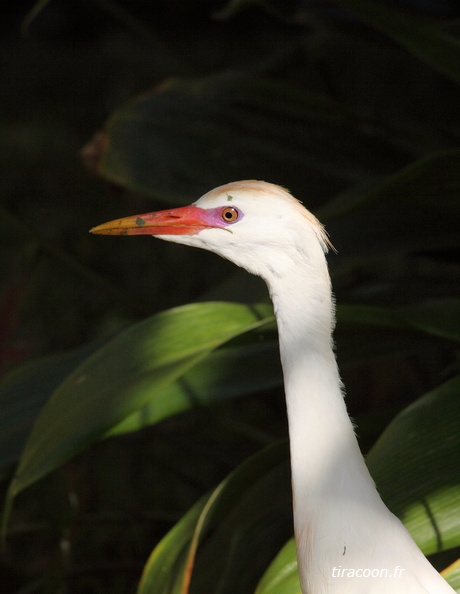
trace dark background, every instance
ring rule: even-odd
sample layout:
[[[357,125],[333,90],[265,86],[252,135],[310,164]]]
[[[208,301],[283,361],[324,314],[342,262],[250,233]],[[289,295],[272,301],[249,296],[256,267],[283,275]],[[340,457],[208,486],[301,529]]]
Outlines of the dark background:
[[[149,196],[130,183],[123,184],[101,166],[96,175],[83,150],[114,112],[142,93],[149,92],[171,77],[195,78],[234,70],[248,73],[261,72],[267,77],[328,97],[356,114],[356,143],[343,176],[312,189],[299,166],[265,172],[267,180],[286,185],[313,210],[320,211],[333,196],[358,186],[364,189],[433,152],[457,148],[460,132],[458,87],[378,31],[334,4],[301,2],[266,3],[267,10],[255,6],[227,15],[225,2],[178,0],[147,1],[53,0],[28,23],[32,2],[5,3],[2,7],[0,54],[0,156],[1,160],[0,193],[0,372],[3,376],[38,356],[67,351],[101,338],[162,309],[209,298],[255,301],[266,297],[264,286],[252,278],[232,282],[234,267],[211,254],[151,241],[91,237],[87,229],[106,220],[164,207],[168,188],[152,187]],[[200,495],[214,485],[251,452],[287,434],[282,390],[275,389],[180,416],[128,436],[102,441],[18,497],[0,570],[1,592],[134,592],[146,558],[156,542]],[[395,238],[393,252],[367,262],[353,257],[353,234],[377,237],[396,232],[386,229],[384,211],[380,219],[357,218],[348,235],[340,234],[340,221],[325,221],[339,254],[330,256],[337,302],[395,306],[453,294],[458,288],[457,249],[427,239],[426,252],[400,249]],[[360,433],[365,450],[398,409],[450,376],[458,361],[444,345],[427,356],[413,354],[356,365],[343,371],[352,415],[370,420]],[[178,179],[168,204],[192,202],[208,189],[199,170],[191,179]],[[415,16],[455,19],[460,16],[456,2],[407,3]],[[188,157],[179,149],[174,167],[180,172]],[[222,173],[212,164],[215,179],[225,183],[226,164],[222,163]],[[319,132],[317,150],[326,160],[330,144],[322,146]],[[348,148],[337,137],[337,154],[346,155]],[[423,204],[413,215],[423,218]],[[273,146],[280,138],[274,128]],[[6,469],[4,488],[12,470]]]

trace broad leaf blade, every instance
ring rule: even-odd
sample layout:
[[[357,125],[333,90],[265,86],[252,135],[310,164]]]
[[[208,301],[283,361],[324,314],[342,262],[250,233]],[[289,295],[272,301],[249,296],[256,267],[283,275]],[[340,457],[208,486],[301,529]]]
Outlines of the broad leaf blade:
[[[97,170],[105,177],[123,186],[155,196],[169,202],[189,202],[213,187],[234,179],[268,179],[280,183],[288,182],[295,193],[303,187],[301,180],[308,179],[310,196],[324,198],[346,188],[352,183],[391,171],[405,163],[408,157],[377,133],[370,135],[356,126],[356,116],[339,104],[324,96],[312,94],[253,73],[229,72],[200,79],[170,81],[153,92],[142,96],[114,114],[107,125],[106,143]]]
[[[398,415],[388,426],[367,457],[367,465],[386,503],[403,521],[425,554],[460,546],[460,517],[458,513],[458,503],[460,499],[460,446],[458,440],[458,422],[460,410],[460,377],[457,377],[425,395]],[[281,550],[267,570],[259,583],[256,594],[300,594],[294,540],[290,540]],[[458,562],[442,573],[452,586],[460,592],[459,567]]]
[[[246,591],[241,585],[241,580],[255,580],[254,576],[238,570],[238,563],[250,561],[256,576],[258,572],[257,565],[266,563],[274,551],[267,554],[263,543],[256,540],[260,525],[272,526],[281,539],[286,537],[286,530],[290,532],[290,522],[284,517],[283,508],[289,508],[290,495],[287,459],[287,444],[283,442],[267,448],[251,457],[230,474],[211,495],[205,505],[197,504],[162,541],[153,552],[144,570],[138,594],[170,594],[177,593],[196,592],[211,591],[216,594],[227,592]],[[240,548],[245,542],[252,546],[258,545],[258,564]],[[195,529],[192,537],[189,524],[192,513],[195,520]],[[174,582],[174,590],[164,590],[163,584]],[[262,501],[261,493],[274,494]],[[270,540],[264,539],[272,550]],[[275,522],[273,517],[274,509],[277,513]],[[199,516],[193,510],[201,510]]]
[[[92,355],[87,361],[75,369],[56,390],[41,412],[22,454],[17,471],[9,487],[6,506],[6,515],[16,494],[67,460],[153,398],[219,345],[244,332],[263,325],[271,318],[271,308],[262,306],[258,308],[234,304],[208,303],[186,306],[163,312],[126,330]]]
[[[460,375],[425,395],[401,412],[390,424],[368,454],[367,463],[385,502],[403,521],[426,555],[460,545],[460,516],[458,512],[458,504],[460,500],[460,443],[458,439],[458,421],[460,417]]]
[[[460,558],[458,560],[445,569],[442,573],[444,577],[456,591],[456,592],[460,592]]]
[[[460,150],[453,150],[433,154],[412,163],[378,184],[364,190],[356,190],[339,196],[322,208],[319,215],[322,220],[330,219],[327,228],[334,245],[341,256],[330,260],[335,274],[346,271],[367,262],[385,259],[417,251],[426,252],[441,250],[456,249],[458,242],[457,222],[460,214],[460,180],[458,173],[460,166]]]
[[[460,82],[460,40],[447,32],[443,31],[438,21],[413,13],[400,11],[388,4],[371,0],[336,0],[337,3],[350,9],[369,23],[387,34],[415,55],[422,59],[431,66],[457,83]]]
[[[295,540],[291,538],[280,551],[263,576],[258,585],[255,594],[301,594],[301,590],[297,565]]]
[[[137,430],[187,408],[187,403],[183,395],[184,390],[194,394],[194,402],[203,405],[227,398],[232,398],[282,385],[282,378],[275,327],[269,324],[254,332],[247,333],[244,344],[226,346],[212,353],[186,373],[180,380],[168,386],[154,402],[135,412],[109,431],[108,436]],[[338,307],[337,342],[341,368],[407,354],[416,353],[441,347],[439,339],[451,340],[458,339],[455,322],[459,308],[459,301],[453,298],[413,305],[399,310],[366,306],[343,305]],[[368,339],[371,332],[374,338],[370,346]]]
[[[401,312],[401,318],[409,325],[422,331],[427,334],[440,337],[444,339],[460,342],[460,326],[457,321],[460,320],[460,299],[453,297],[451,298],[432,300],[412,305]]]
[[[71,372],[94,352],[102,346],[103,342],[99,341],[67,353],[38,358],[21,366],[4,377],[0,383],[0,476],[10,464],[17,462],[36,419],[39,413],[52,393]]]
[[[331,220],[352,214],[356,214],[360,211],[380,202],[384,202],[391,205],[403,204],[407,202],[410,207],[416,204],[426,207],[439,206],[440,193],[442,196],[442,203],[450,213],[458,213],[459,209],[458,200],[458,194],[460,183],[457,175],[460,162],[460,150],[456,148],[431,153],[411,162],[396,172],[388,176],[383,180],[364,188],[360,187],[354,187],[333,198],[320,208],[317,213],[321,220]]]
[[[196,533],[196,528],[209,502],[208,496],[203,496],[169,532],[156,547],[150,556],[144,568],[137,592],[139,594],[183,594],[188,591],[189,575],[189,567],[193,540]]]
[[[226,399],[241,396],[282,385],[282,374],[279,359],[277,340],[263,339],[259,331],[248,344],[224,347],[210,354],[182,376],[180,380],[168,385],[159,397],[125,419],[109,431],[105,436],[110,436],[138,430],[179,412],[189,409],[191,404],[185,397],[186,393],[193,394],[193,406],[202,406]]]
[[[177,380],[167,385],[141,408],[135,410],[109,429],[102,437],[112,436],[135,431],[190,408],[282,385],[282,375],[279,360],[276,326],[270,315],[271,309],[267,306],[266,314],[269,322],[255,331],[245,333],[245,338],[236,344],[227,345],[211,353]],[[439,348],[442,344],[439,339],[458,340],[457,325],[459,305],[457,299],[449,298],[426,302],[395,310],[365,306],[340,305],[337,310],[338,320],[336,335],[339,361],[342,368],[377,360]],[[21,367],[4,378],[0,384],[0,465],[3,470],[19,458],[36,418],[52,393],[76,367],[82,364],[90,354],[100,349],[104,342],[98,342],[69,353],[37,360]],[[369,344],[369,332],[375,338]],[[193,401],[188,397],[193,393]]]

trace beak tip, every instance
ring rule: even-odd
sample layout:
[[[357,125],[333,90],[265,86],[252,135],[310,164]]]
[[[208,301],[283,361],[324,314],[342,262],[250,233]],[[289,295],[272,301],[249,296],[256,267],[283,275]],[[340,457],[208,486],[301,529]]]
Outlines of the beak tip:
[[[126,234],[126,230],[117,230],[112,226],[114,225],[106,224],[101,224],[90,229],[88,233],[94,234],[105,235],[122,234]]]

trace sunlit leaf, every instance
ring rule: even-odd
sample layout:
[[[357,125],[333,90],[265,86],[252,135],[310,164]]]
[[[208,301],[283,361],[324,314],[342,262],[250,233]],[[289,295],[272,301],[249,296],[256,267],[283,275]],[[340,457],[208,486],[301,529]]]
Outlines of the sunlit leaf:
[[[401,412],[390,424],[371,450],[367,458],[367,463],[385,502],[402,519],[425,554],[429,554],[460,545],[460,516],[458,512],[460,497],[460,442],[458,438],[458,430],[460,414],[460,375],[428,393]]]
[[[212,499],[204,495],[169,532],[156,547],[150,556],[146,564],[137,590],[138,594],[185,594],[188,590],[190,575],[189,569],[196,551],[194,544],[194,539],[197,531],[197,527],[206,509],[212,503]],[[220,490],[216,489],[215,493]]]
[[[367,457],[367,465],[385,502],[403,521],[425,554],[460,546],[460,517],[458,513],[458,503],[460,499],[460,444],[458,440],[458,422],[460,410],[460,376],[433,390],[408,407],[391,422]],[[293,538],[282,549],[266,571],[258,586],[255,594],[300,594],[300,587],[298,581],[295,544]],[[458,562],[442,574],[460,592],[459,568]]]
[[[271,308],[267,305],[266,313],[268,322],[254,332],[247,332],[244,341],[226,346],[209,354],[179,378],[163,387],[160,395],[155,392],[145,405],[129,414],[99,437],[105,437],[135,431],[193,407],[282,385],[282,375],[280,366],[275,324],[270,316]],[[450,298],[413,305],[402,309],[390,309],[365,306],[340,305],[337,310],[338,320],[336,336],[340,366],[346,367],[439,347],[439,339],[458,340],[457,324],[459,305],[457,299]],[[54,390],[95,351],[100,350],[102,341],[66,354],[49,357],[32,362],[9,374],[0,384],[0,465],[3,470],[19,458],[36,418]],[[369,332],[375,338],[369,343]],[[119,368],[121,373],[124,368],[121,361]]]
[[[441,573],[445,578],[456,591],[456,592],[460,592],[460,559],[452,564]]]
[[[375,307],[342,305],[337,308],[338,324],[336,333],[339,360],[343,368],[368,362],[439,347],[438,337],[448,340],[458,339],[455,322],[459,307],[459,301],[453,298],[393,310]],[[140,429],[183,409],[184,399],[180,395],[185,385],[191,388],[200,403],[210,402],[226,398],[230,398],[273,387],[283,385],[276,336],[269,335],[261,342],[259,330],[258,337],[249,335],[247,344],[226,347],[211,354],[185,374],[182,381],[173,383],[165,389],[161,400],[167,408],[163,409],[158,402],[147,405],[110,430],[108,436]],[[369,333],[375,337],[369,345]],[[180,408],[175,410],[176,401]],[[264,334],[269,329],[265,325]]]
[[[248,459],[223,481],[211,495],[204,506],[202,501],[191,510],[154,550],[144,570],[138,594],[181,594],[189,591],[196,594],[207,591],[217,594],[231,594],[248,590],[257,583],[258,576],[292,529],[289,508],[290,495],[287,456],[287,444],[283,442],[265,449]],[[192,518],[196,520],[195,529],[192,537],[190,527]]]
[[[128,329],[110,341],[74,370],[55,391],[41,412],[22,453],[16,473],[9,487],[4,517],[6,519],[13,500],[17,493],[60,465],[156,396],[161,397],[162,390],[176,380],[218,346],[243,332],[265,324],[272,316],[270,307],[250,307],[236,304],[209,303],[186,306],[161,313]],[[193,395],[186,391],[180,395],[188,401],[193,401]]]
[[[455,378],[423,397],[400,414],[388,427],[368,457],[368,465],[386,502],[402,518],[426,554],[460,545],[458,509],[460,482],[459,472],[452,474],[451,468],[459,458],[459,447],[456,433],[459,403],[460,378]],[[193,569],[191,592],[213,591],[219,594],[250,590],[247,584],[237,581],[242,573],[247,580],[248,570],[238,572],[238,558],[255,560],[248,543],[255,543],[258,551],[260,534],[266,540],[265,533],[261,528],[273,514],[282,514],[281,505],[291,505],[286,503],[287,483],[278,478],[277,489],[286,491],[280,501],[267,486],[273,482],[273,477],[255,456],[233,473],[220,487],[206,512],[206,517],[196,523],[200,533],[193,545],[193,559],[195,559],[195,546],[207,529],[212,529],[213,536],[203,545],[204,553],[200,564],[200,547],[197,551],[198,563],[188,563],[187,573]],[[292,539],[282,548],[268,568],[256,589],[257,594],[296,594],[300,593],[295,556],[295,545]],[[163,544],[154,554],[146,568],[152,585],[156,583],[157,575],[162,566],[160,553],[164,554]],[[180,547],[177,542],[173,545],[174,561],[170,566],[184,558],[184,544],[192,540],[188,529],[187,536]],[[254,489],[253,498],[242,499],[242,492]],[[257,485],[262,485],[265,496],[261,497]],[[436,523],[436,529],[431,525],[427,527],[427,521]],[[437,541],[433,542],[433,532],[437,533]],[[187,571],[183,564],[184,580]],[[250,500],[258,504],[247,505]],[[158,592],[154,589],[141,592]]]
[[[257,587],[255,594],[301,594],[301,590],[297,566],[296,549],[295,540],[291,538],[280,551],[263,576]]]
[[[261,336],[259,341],[255,340],[243,345],[228,346],[210,354],[186,373],[182,378],[166,387],[162,392],[161,400],[157,399],[125,418],[122,422],[111,429],[106,435],[111,436],[137,430],[191,407],[185,397],[186,393],[194,395],[194,406],[215,402],[228,398],[233,398],[281,385],[282,377],[277,340],[264,340]]]

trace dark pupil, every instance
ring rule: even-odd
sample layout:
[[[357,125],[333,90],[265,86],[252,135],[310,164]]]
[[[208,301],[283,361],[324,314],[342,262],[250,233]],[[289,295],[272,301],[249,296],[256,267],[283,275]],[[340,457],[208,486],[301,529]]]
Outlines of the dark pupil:
[[[233,218],[234,214],[233,215],[233,211],[230,210],[225,213],[225,217],[229,220]]]

